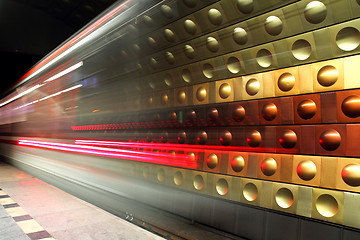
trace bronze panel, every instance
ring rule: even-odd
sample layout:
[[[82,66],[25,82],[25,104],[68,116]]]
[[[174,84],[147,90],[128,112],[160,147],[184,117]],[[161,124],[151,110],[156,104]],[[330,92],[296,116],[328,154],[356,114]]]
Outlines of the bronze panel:
[[[360,90],[349,90],[351,91],[346,91],[336,92],[336,100],[337,118],[337,122],[341,123],[344,122],[359,122],[360,120]]]
[[[321,157],[321,175],[320,186],[327,188],[336,188],[336,176],[337,170],[338,158],[334,157]]]
[[[258,160],[258,164],[257,178],[262,179],[274,181],[280,181],[281,169],[282,165],[281,164],[281,155],[279,154],[264,154],[261,156],[259,156]]]
[[[216,103],[225,102],[229,102],[234,101],[234,97],[235,87],[233,83],[233,79],[226,79],[228,80],[216,81],[215,94]],[[240,86],[235,86],[238,87]]]
[[[350,124],[346,125],[346,156],[360,157],[359,147],[360,143],[360,135],[358,134],[360,130],[360,124]]]
[[[337,59],[333,60],[325,61],[312,64],[313,71],[314,87],[314,92],[323,92],[328,91],[339,90],[344,89],[344,82],[343,59]]]
[[[230,103],[229,106],[229,115],[231,116],[233,125],[257,125],[259,124],[259,120],[258,101],[256,100],[254,101],[247,101],[236,103]]]
[[[316,218],[322,220],[328,221],[341,224],[343,223],[343,218],[344,198],[344,194],[343,192],[321,189],[313,188],[312,209],[311,217]]]
[[[352,158],[338,158],[338,163],[335,176],[336,180],[336,189],[340,189],[342,190],[356,192],[360,192],[360,180],[359,182],[360,176],[360,159]]]
[[[273,200],[272,209],[284,212],[293,213],[293,214],[297,213],[298,191],[298,186],[289,184],[273,183],[273,193],[272,191]]]
[[[322,117],[321,115],[322,123],[336,123],[337,121],[337,110],[338,112],[336,101],[336,94],[335,92],[332,92],[328,93],[322,93],[320,94],[321,104],[321,111]]]
[[[317,155],[324,155],[341,156],[345,155],[346,145],[346,136],[347,138],[346,129],[346,125],[319,125],[315,127],[315,150]]]
[[[212,105],[205,107],[205,111],[207,123],[208,126],[219,126],[228,125],[229,122],[231,122],[231,116],[228,116],[228,104],[219,104],[217,105]]]
[[[274,71],[268,71],[270,72],[265,72],[261,73],[262,78],[264,87],[263,90],[263,98],[266,98],[275,97],[276,95],[275,91],[276,87],[276,83]]]
[[[315,156],[294,155],[293,161],[292,174],[292,183],[304,185],[316,186],[320,186],[320,182],[322,173],[322,169],[321,168],[322,164],[321,157]]]
[[[261,153],[253,153],[249,152],[248,155],[248,162],[247,173],[247,177],[253,178],[257,178],[258,174],[257,174],[259,166],[258,163],[258,159],[261,158],[262,158],[263,154]]]
[[[265,126],[263,133],[264,131],[263,137],[264,147],[263,151],[266,152],[275,152],[276,144],[277,140],[276,139],[276,127],[274,126]]]
[[[311,94],[309,95],[305,95],[297,96],[293,97],[293,108],[295,124],[321,123],[321,107],[320,94]]]
[[[289,125],[291,126],[280,126],[276,127],[276,151],[278,152],[282,152],[294,154],[297,154],[301,152],[301,148],[300,148],[302,140],[301,141],[302,137],[301,126],[293,126]]]
[[[315,139],[315,132],[316,126],[312,125],[302,125],[301,128],[301,135],[302,133],[301,140],[302,140],[300,144],[301,153],[304,154],[315,154],[315,147],[316,143],[314,142],[318,141]]]
[[[248,153],[244,152],[235,152],[231,151],[228,155],[227,174],[232,175],[244,177],[247,176],[248,162]]]
[[[298,67],[291,67],[293,68],[288,68],[277,70],[274,71],[275,83],[275,90],[276,96],[295,95],[300,93],[300,86],[299,88],[300,82],[298,70]]]
[[[293,103],[294,97],[281,97],[283,98],[279,98],[281,113],[280,118],[281,116],[280,123],[283,124],[294,124],[294,114],[296,114],[294,111]]]
[[[278,98],[273,99],[259,100],[258,99],[259,119],[259,123],[262,125],[275,125],[280,123],[281,121],[281,115],[282,109],[280,105],[280,102]]]

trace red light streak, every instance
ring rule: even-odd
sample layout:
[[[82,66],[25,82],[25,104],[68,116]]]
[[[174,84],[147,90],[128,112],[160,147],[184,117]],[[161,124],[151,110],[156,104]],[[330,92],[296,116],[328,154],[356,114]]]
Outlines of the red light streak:
[[[224,151],[237,151],[254,152],[255,149],[259,152],[275,152],[280,151],[284,153],[289,152],[287,153],[292,153],[296,150],[291,149],[273,148],[246,147],[240,146],[228,146],[206,145],[200,145],[180,144],[158,143],[149,143],[127,142],[112,141],[92,140],[83,140],[79,139],[75,140],[75,144],[86,144],[102,146],[128,147],[132,147],[137,148],[144,147],[160,149],[180,151],[193,151],[195,150],[199,152],[204,152],[205,150]]]
[[[139,151],[120,149],[107,148],[90,146],[84,145],[77,145],[65,143],[51,142],[40,141],[26,140],[20,139],[18,142],[19,145],[31,146],[36,147],[54,150],[86,154],[102,156],[115,158],[119,158],[136,161],[153,163],[165,165],[175,166],[187,168],[198,168],[198,163],[192,160],[190,156],[183,154],[177,154],[175,158],[172,153],[152,153]]]

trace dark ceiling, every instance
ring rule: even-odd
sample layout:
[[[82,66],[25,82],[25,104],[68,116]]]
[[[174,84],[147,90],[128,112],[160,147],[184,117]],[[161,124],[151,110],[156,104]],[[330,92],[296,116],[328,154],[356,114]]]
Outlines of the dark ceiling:
[[[0,73],[0,94],[6,91],[37,62],[86,24],[116,1],[117,0],[0,0]]]

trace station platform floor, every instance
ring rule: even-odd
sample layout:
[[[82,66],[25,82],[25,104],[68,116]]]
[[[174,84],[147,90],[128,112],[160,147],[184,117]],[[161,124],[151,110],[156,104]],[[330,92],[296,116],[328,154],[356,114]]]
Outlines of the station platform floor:
[[[135,239],[158,240],[163,238],[133,224],[125,220],[115,216],[97,207],[77,198],[26,173],[14,167],[0,161],[0,240],[46,239],[83,240],[94,239],[98,240],[124,239],[128,240]]]

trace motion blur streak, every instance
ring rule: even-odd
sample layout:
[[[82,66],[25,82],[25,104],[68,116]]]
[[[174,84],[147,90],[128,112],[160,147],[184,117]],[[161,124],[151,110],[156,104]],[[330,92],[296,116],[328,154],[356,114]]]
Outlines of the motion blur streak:
[[[96,147],[90,146],[82,146],[71,144],[52,142],[36,141],[19,139],[18,144],[21,145],[30,146],[55,150],[71,152],[110,157],[143,162],[147,162],[180,167],[189,168],[196,168],[198,164],[196,162],[192,161],[190,157],[186,155],[182,155],[174,157],[174,155],[165,153],[157,154],[138,151],[118,149]]]
[[[225,146],[205,145],[201,145],[179,144],[148,143],[126,142],[110,141],[88,140],[81,140],[79,139],[74,141],[77,144],[88,144],[102,146],[106,146],[129,147],[147,147],[157,149],[162,149],[182,151],[192,151],[196,149],[198,152],[202,152],[211,150],[222,151],[243,151],[247,152],[250,151],[254,151],[254,148],[250,147],[234,146]],[[274,148],[259,148],[255,149],[259,152],[269,152],[274,151]],[[291,150],[281,149],[282,152],[287,152],[291,153]]]

